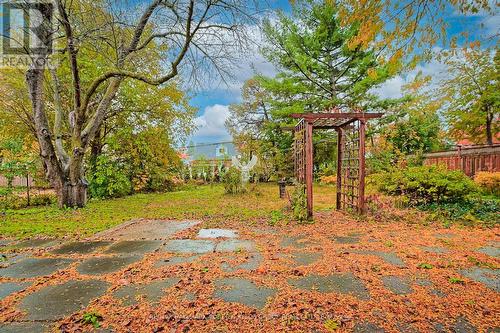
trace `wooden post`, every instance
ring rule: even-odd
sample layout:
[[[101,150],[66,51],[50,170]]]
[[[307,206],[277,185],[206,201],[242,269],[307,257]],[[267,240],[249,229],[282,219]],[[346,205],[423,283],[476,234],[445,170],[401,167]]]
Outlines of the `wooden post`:
[[[27,195],[27,206],[30,206],[30,194],[29,173],[26,175],[26,179]]]
[[[339,210],[341,209],[341,199],[342,177],[342,148],[343,132],[342,128],[337,128],[338,137],[337,148],[337,152],[338,156],[337,157],[337,171],[336,192],[336,209]]]
[[[307,214],[310,219],[313,215],[313,144],[312,140],[313,132],[313,124],[307,120],[306,125],[305,146],[305,158],[306,162],[305,179],[306,190],[307,208]]]
[[[359,160],[359,183],[358,204],[358,208],[363,215],[366,211],[365,198],[365,140],[365,120],[361,118],[359,128]]]

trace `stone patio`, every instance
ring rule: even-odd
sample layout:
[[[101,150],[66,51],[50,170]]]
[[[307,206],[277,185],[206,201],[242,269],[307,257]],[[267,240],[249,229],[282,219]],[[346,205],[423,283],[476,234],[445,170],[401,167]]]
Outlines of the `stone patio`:
[[[275,289],[255,285],[253,282],[245,279],[237,278],[227,278],[223,279],[219,279],[215,280],[215,288],[214,297],[223,299],[224,301],[238,303],[246,305],[250,307],[261,309],[265,306],[267,300],[276,294],[277,290]]]
[[[91,300],[104,294],[109,285],[107,282],[96,280],[87,280],[83,281],[70,281],[63,284],[46,287],[39,291],[25,297],[21,302],[19,308],[27,313],[26,320],[55,320],[60,319],[74,312],[84,309]]]
[[[296,288],[311,291],[316,291],[322,293],[334,293],[349,294],[364,300],[368,300],[370,297],[368,292],[363,283],[351,273],[347,273],[343,274],[335,274],[326,276],[312,275],[307,276],[296,279],[289,279],[288,283]]]
[[[359,248],[361,233],[325,237],[338,250],[331,253],[319,245],[319,241],[309,236],[282,236],[266,244],[274,244],[270,253],[263,250],[259,239],[267,236],[264,232],[253,239],[242,239],[239,235],[249,235],[234,229],[202,229],[197,221],[141,221],[128,223],[107,233],[100,234],[100,238],[62,243],[56,240],[32,240],[14,243],[21,252],[5,254],[5,265],[0,267],[0,307],[3,300],[14,300],[14,306],[23,314],[11,323],[0,323],[0,332],[45,332],[62,319],[76,313],[79,319],[89,308],[89,304],[105,296],[120,308],[135,309],[140,305],[158,306],[165,297],[178,297],[174,307],[199,302],[203,307],[220,300],[229,306],[242,306],[254,314],[265,314],[278,305],[318,297],[339,297],[350,302],[377,302],[369,287],[374,284],[381,287],[392,300],[405,300],[407,306],[412,307],[413,297],[424,288],[426,293],[438,301],[449,295],[441,290],[441,286],[433,281],[432,275],[420,274],[416,277],[406,272],[411,265],[416,265],[411,256],[393,251],[380,251],[380,242],[366,242]],[[476,283],[493,292],[500,292],[500,270],[473,266],[453,271],[464,277],[466,283]],[[316,273],[315,269],[328,270],[327,262],[336,264],[337,260],[349,260],[354,263],[361,256],[367,256],[385,263],[390,272],[381,271],[368,280],[360,271],[364,266],[352,271],[333,266],[328,273]],[[453,252],[444,247],[415,245],[412,251],[429,257],[429,261],[449,257]],[[436,323],[436,333],[440,327],[446,332],[476,332],[475,328],[464,315],[449,324]],[[380,323],[355,319],[353,332],[385,332]],[[490,243],[474,250],[494,259],[498,257],[498,243]],[[410,323],[401,322],[397,328],[399,332],[417,332]],[[193,238],[173,239],[177,233],[191,228],[200,228],[190,231]],[[161,226],[159,234],[149,230],[138,230],[139,226],[150,228]],[[200,284],[208,286],[211,294],[200,293]],[[36,281],[42,281],[43,287],[30,291]],[[276,259],[282,269],[274,271],[271,265]],[[283,288],[292,292],[294,299],[289,299]],[[131,236],[132,232],[139,232],[141,240]],[[353,255],[336,258],[337,253]],[[277,277],[282,279],[281,284],[273,282]],[[75,275],[66,278],[71,269]],[[28,288],[22,297],[16,296]],[[2,242],[11,246],[12,241]],[[146,268],[148,273],[139,273]]]

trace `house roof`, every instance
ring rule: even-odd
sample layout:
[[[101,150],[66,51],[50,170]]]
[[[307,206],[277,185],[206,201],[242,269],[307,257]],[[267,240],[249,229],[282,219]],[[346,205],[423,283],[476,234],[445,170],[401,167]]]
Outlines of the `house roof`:
[[[186,161],[191,161],[203,159],[214,160],[224,160],[236,155],[237,155],[237,150],[235,146],[232,142],[221,142],[219,143],[204,143],[194,144],[180,149],[183,156]]]

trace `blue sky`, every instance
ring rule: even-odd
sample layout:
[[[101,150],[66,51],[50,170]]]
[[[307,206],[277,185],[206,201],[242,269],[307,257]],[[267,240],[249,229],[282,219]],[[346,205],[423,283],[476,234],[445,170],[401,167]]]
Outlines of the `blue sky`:
[[[242,59],[239,67],[235,69],[235,76],[234,81],[227,84],[217,84],[202,91],[194,92],[191,104],[199,109],[195,122],[199,128],[190,139],[194,142],[199,143],[227,141],[232,139],[223,125],[229,114],[228,105],[241,101],[240,89],[246,79],[250,78],[257,72],[267,75],[274,75],[275,69],[259,53],[256,46],[250,56]],[[450,8],[443,15],[449,26],[448,35],[453,36],[465,31],[474,36],[492,36],[498,33],[500,25],[500,16],[497,12],[495,16],[480,14],[463,16]],[[421,71],[424,75],[431,75],[435,78],[446,75],[445,67],[436,61],[420,64],[414,71],[392,78],[375,91],[382,97],[401,97],[401,87],[413,78],[417,72]],[[286,12],[290,11],[289,0],[270,1],[272,8],[280,8]],[[256,39],[258,27],[253,27],[256,32]],[[498,42],[494,38],[491,43]]]

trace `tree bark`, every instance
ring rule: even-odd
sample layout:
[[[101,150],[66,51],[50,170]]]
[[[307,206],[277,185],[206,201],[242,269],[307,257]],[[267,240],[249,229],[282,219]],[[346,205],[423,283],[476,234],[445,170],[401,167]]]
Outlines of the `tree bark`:
[[[486,132],[487,144],[489,145],[493,145],[493,136],[492,129],[493,115],[491,112],[487,112],[486,123]]]
[[[84,180],[80,180],[77,184],[73,184],[67,180],[63,185],[59,194],[58,192],[58,202],[60,207],[64,207],[81,208],[85,206],[87,201],[87,185]]]

